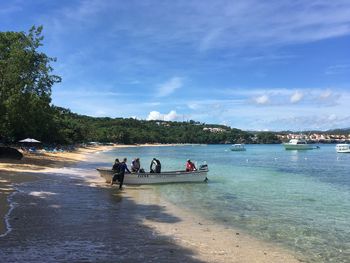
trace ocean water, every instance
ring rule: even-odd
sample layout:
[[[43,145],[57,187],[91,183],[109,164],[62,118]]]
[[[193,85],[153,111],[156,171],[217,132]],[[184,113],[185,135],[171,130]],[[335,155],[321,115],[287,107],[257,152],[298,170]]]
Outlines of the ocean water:
[[[183,169],[187,158],[199,163],[205,161],[209,164],[208,184],[175,184],[155,186],[155,190],[166,199],[180,206],[188,208],[202,216],[228,226],[237,227],[258,238],[278,244],[305,256],[304,260],[311,262],[350,262],[350,154],[340,154],[335,152],[335,145],[320,145],[320,149],[305,151],[287,151],[280,145],[246,145],[247,152],[231,152],[228,145],[197,145],[193,146],[122,148],[109,152],[101,153],[96,160],[96,164],[110,166],[114,158],[128,157],[129,164],[133,157],[141,157],[141,166],[148,170],[152,158],[157,156],[161,161],[163,170]]]

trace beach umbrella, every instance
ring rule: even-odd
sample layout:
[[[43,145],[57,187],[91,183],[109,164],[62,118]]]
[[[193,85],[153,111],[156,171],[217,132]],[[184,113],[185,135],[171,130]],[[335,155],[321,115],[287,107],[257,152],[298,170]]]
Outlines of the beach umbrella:
[[[41,142],[35,139],[30,138],[26,138],[26,139],[21,140],[18,142],[25,143],[41,143]]]

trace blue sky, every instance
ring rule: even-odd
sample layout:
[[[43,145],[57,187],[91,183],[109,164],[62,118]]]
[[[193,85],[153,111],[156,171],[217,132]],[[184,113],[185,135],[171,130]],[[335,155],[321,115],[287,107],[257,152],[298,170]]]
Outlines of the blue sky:
[[[350,126],[350,0],[316,0],[312,1],[294,0],[286,1],[230,0],[144,1],[100,0],[78,1],[15,0],[0,2],[0,31],[26,31],[33,25],[44,25],[44,51],[50,56],[58,58],[53,65],[56,74],[62,76],[63,82],[53,87],[53,104],[69,108],[74,112],[93,116],[132,117],[143,119],[185,120],[192,119],[208,123],[217,123],[248,130],[276,130],[329,129]]]

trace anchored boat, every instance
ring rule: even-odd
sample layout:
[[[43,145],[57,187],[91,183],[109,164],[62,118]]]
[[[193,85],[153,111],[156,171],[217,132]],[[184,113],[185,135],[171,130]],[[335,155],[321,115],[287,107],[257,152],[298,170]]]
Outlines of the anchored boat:
[[[348,144],[338,144],[337,143],[336,148],[337,153],[350,153],[350,145]]]
[[[209,179],[207,179],[208,165],[201,165],[198,170],[194,171],[187,172],[183,170],[175,171],[169,171],[158,173],[148,173],[150,172],[142,173],[135,173],[125,174],[124,180],[124,184],[128,185],[155,184],[175,183],[196,182],[205,182]],[[100,174],[106,181],[106,183],[110,183],[115,172],[113,170],[105,168],[97,168],[97,170]]]
[[[317,147],[312,146],[314,145],[307,144],[306,140],[302,139],[292,139],[287,143],[285,143],[283,144],[286,150],[307,150],[316,149]]]
[[[232,150],[230,151],[246,151],[246,149],[244,145],[245,144],[235,144],[233,145],[232,145],[230,149]]]

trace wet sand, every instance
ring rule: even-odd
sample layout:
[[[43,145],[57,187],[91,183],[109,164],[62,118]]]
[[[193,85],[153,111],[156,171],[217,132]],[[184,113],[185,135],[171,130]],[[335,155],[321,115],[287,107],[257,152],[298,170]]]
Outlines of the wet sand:
[[[49,168],[57,168],[68,167],[86,159],[88,155],[94,152],[101,151],[110,150],[111,146],[95,146],[91,147],[79,148],[75,151],[71,152],[45,153],[37,153],[33,154],[29,153],[24,153],[22,160],[0,159],[0,235],[7,231],[4,219],[10,208],[7,199],[15,190],[14,185],[39,179],[43,175],[37,172],[46,170]]]
[[[273,244],[259,241],[240,231],[225,227],[203,219],[162,199],[157,195],[152,186],[127,187],[122,191],[118,191],[117,187],[111,187],[105,184],[94,171],[74,167],[67,169],[36,170],[29,173],[20,171],[14,172],[18,178],[27,182],[17,185],[18,192],[11,196],[11,202],[15,207],[11,212],[9,219],[12,229],[8,235],[0,238],[0,258],[6,262],[20,261],[31,262],[183,262],[300,262],[292,253]],[[14,182],[13,178],[9,181]]]

